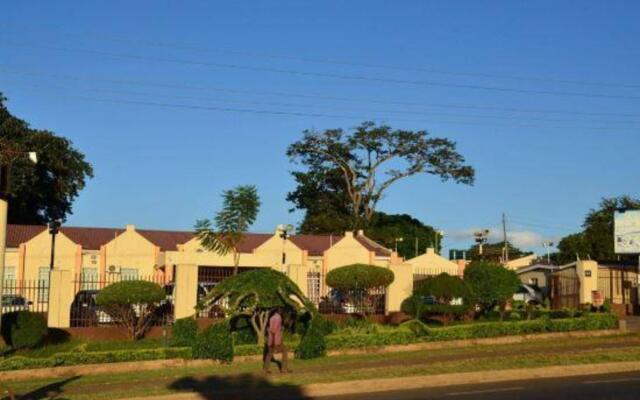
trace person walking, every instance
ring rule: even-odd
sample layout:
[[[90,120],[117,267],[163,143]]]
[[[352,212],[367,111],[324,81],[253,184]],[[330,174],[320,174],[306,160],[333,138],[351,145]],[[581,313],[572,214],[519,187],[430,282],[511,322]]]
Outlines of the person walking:
[[[265,373],[270,373],[270,365],[273,360],[277,364],[278,364],[280,372],[290,373],[291,372],[288,368],[288,356],[287,349],[283,341],[283,332],[284,328],[283,326],[282,309],[276,308],[269,319],[267,330],[268,335],[267,352],[264,362],[263,369]],[[282,352],[282,361],[280,362],[273,359],[275,352]]]

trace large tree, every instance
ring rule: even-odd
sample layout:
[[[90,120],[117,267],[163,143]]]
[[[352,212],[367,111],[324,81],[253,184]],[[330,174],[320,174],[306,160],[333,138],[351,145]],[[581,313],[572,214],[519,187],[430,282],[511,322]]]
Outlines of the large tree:
[[[555,261],[559,263],[566,263],[574,261],[578,258],[596,260],[601,262],[623,260],[636,261],[635,257],[616,255],[614,251],[614,213],[618,210],[629,210],[640,209],[640,199],[636,199],[629,196],[622,196],[611,198],[603,198],[597,209],[591,209],[585,218],[582,232],[571,234],[561,239],[558,245],[558,251],[554,256]]]
[[[318,187],[314,179],[320,178],[324,187],[330,189],[325,192],[340,197],[344,192],[348,200],[346,211],[350,214],[346,224],[352,229],[368,227],[374,217],[377,205],[389,188],[399,180],[421,173],[436,175],[444,181],[451,179],[458,183],[473,184],[475,173],[473,168],[464,164],[464,157],[456,151],[456,143],[448,139],[432,137],[425,131],[414,131],[394,129],[385,125],[377,125],[372,122],[364,122],[352,132],[347,133],[340,129],[331,129],[321,132],[306,130],[302,139],[290,145],[286,153],[292,161],[302,163],[310,174],[301,176],[299,171],[293,173],[298,183],[309,183],[299,178],[308,178]],[[323,200],[323,208],[331,204],[334,199],[330,197]],[[323,180],[328,176],[338,180],[332,181]]]
[[[67,215],[72,214],[72,203],[85,185],[87,179],[93,177],[93,170],[90,164],[85,160],[85,156],[73,146],[72,142],[49,131],[33,129],[24,121],[12,115],[5,106],[5,99],[0,92],[0,163],[8,175],[11,184],[7,193],[3,195],[9,199],[9,223],[22,224],[42,224],[54,219],[66,220]],[[27,152],[37,152],[38,161],[35,165],[25,156]]]
[[[213,251],[223,256],[231,253],[233,257],[234,269],[234,275],[237,275],[240,259],[240,253],[237,246],[245,239],[246,232],[255,221],[259,212],[260,202],[256,187],[251,185],[237,187],[223,192],[223,207],[216,215],[213,221],[206,219],[197,220],[195,227],[196,234],[200,241],[203,248],[209,251]]]
[[[479,254],[479,247],[477,244],[472,246],[466,251],[466,259],[477,261],[482,260],[498,263],[504,262],[504,242],[500,240],[500,242],[484,244],[482,255]],[[522,250],[514,246],[509,242],[507,240],[507,244],[509,256],[509,260],[512,260],[533,254],[533,253]]]

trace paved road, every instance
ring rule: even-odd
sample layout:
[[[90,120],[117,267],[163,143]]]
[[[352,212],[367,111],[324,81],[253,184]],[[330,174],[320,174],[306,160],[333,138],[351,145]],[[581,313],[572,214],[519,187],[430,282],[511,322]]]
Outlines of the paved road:
[[[542,379],[522,381],[518,381],[481,385],[469,385],[401,391],[383,392],[374,394],[322,397],[322,400],[431,400],[437,399],[460,400],[505,400],[509,399],[526,400],[556,400],[560,399],[583,400],[635,400],[640,399],[640,372],[584,376],[559,379]]]

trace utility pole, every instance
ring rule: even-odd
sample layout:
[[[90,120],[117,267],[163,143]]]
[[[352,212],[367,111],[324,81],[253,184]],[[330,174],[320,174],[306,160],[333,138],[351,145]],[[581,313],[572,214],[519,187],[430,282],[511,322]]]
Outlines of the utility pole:
[[[547,259],[547,264],[550,265],[551,265],[550,260],[550,250],[552,246],[553,248],[554,243],[550,241],[544,241],[543,244],[544,249],[545,247]]]
[[[419,247],[419,239],[416,235],[415,240],[415,257],[419,256],[418,255]]]
[[[506,216],[504,212],[502,214],[503,240],[503,258],[505,263],[509,261],[509,251],[507,238],[506,221]]]

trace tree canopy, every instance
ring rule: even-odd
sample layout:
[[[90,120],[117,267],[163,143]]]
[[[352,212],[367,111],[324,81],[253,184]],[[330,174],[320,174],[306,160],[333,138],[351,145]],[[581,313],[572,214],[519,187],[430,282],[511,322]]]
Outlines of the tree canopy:
[[[432,137],[425,131],[395,130],[385,125],[377,125],[372,122],[364,122],[352,132],[346,133],[341,129],[331,129],[321,132],[306,130],[302,139],[290,145],[286,153],[292,161],[300,163],[306,167],[306,171],[297,171],[292,173],[298,184],[298,189],[288,195],[288,199],[299,208],[311,205],[307,210],[312,212],[310,221],[322,228],[335,215],[347,215],[344,225],[350,229],[366,228],[373,219],[378,203],[390,186],[402,179],[421,173],[439,176],[443,181],[452,180],[459,183],[472,184],[475,176],[474,168],[464,164],[464,157],[456,151],[456,143],[448,139]],[[319,195],[318,204],[310,205],[315,201],[313,195]]]
[[[353,264],[333,269],[326,274],[326,283],[331,287],[339,290],[350,291],[364,290],[379,287],[385,287],[391,284],[394,279],[394,273],[390,269],[372,265],[362,264]]]
[[[256,220],[260,205],[259,197],[255,186],[247,185],[223,192],[223,207],[216,215],[213,222],[208,219],[197,220],[195,227],[197,236],[201,242],[202,247],[208,250],[213,251],[221,255],[232,253],[234,262],[234,275],[237,275],[240,255],[237,247],[244,239],[249,228]],[[211,228],[215,223],[215,230]]]
[[[592,259],[600,262],[622,260],[630,260],[634,261],[637,259],[627,256],[614,254],[614,212],[621,209],[630,210],[640,209],[640,199],[636,199],[629,196],[618,197],[602,199],[597,209],[591,209],[586,216],[582,226],[584,231],[565,236],[558,244],[558,252],[554,254],[554,260],[561,264],[575,261],[577,257],[584,259]]]
[[[467,250],[466,255],[467,259],[472,260],[483,260],[498,263],[503,262],[503,256],[504,242],[500,240],[500,242],[484,244],[483,247],[483,255],[479,255],[479,246],[476,244],[472,246]],[[509,255],[509,259],[512,260],[529,255],[534,253],[519,249],[507,241]]]
[[[11,184],[7,195],[10,205],[8,215],[9,223],[22,224],[42,224],[55,219],[65,220],[68,215],[72,213],[72,203],[85,186],[87,179],[93,177],[93,170],[83,154],[73,146],[72,142],[49,131],[30,128],[28,123],[12,115],[5,106],[5,99],[0,92],[0,165],[7,166]],[[27,152],[37,152],[38,161],[35,165],[25,156]]]
[[[436,276],[430,277],[418,283],[414,289],[414,293],[423,296],[434,296],[440,303],[447,304],[452,300],[458,298],[462,298],[466,300],[470,298],[472,294],[471,289],[467,282],[456,276],[452,276],[446,273],[442,273]]]
[[[482,308],[485,312],[489,311],[497,305],[504,305],[513,295],[521,284],[520,280],[515,272],[495,263],[483,261],[474,261],[464,270],[464,279],[471,289],[475,300]]]

